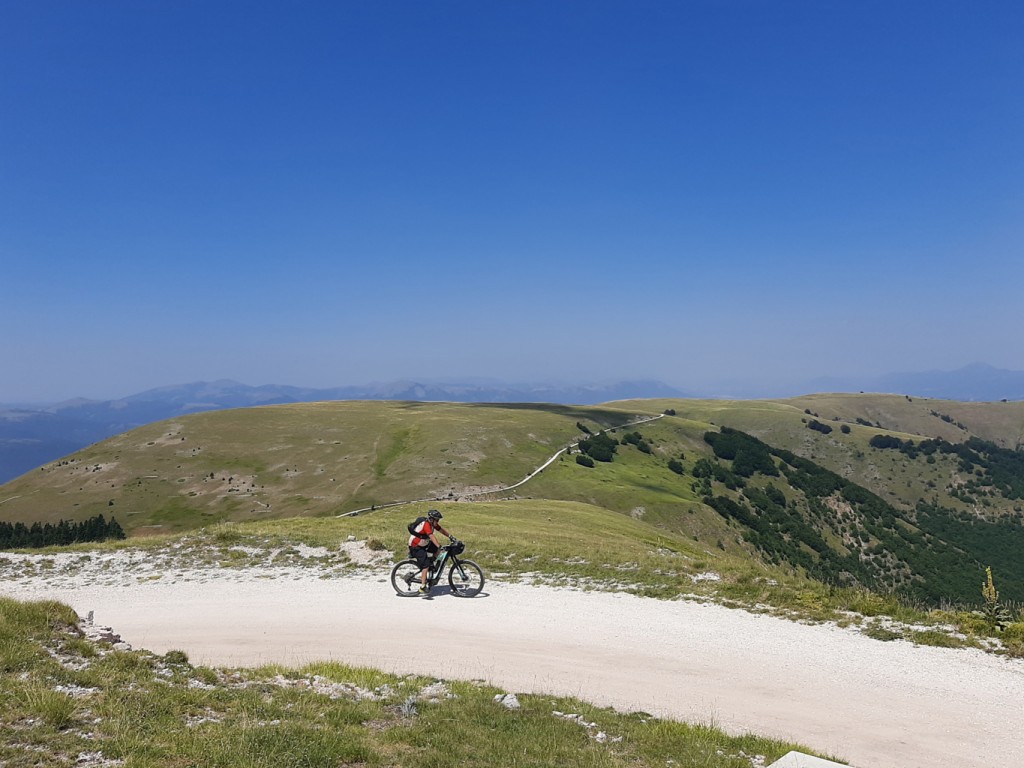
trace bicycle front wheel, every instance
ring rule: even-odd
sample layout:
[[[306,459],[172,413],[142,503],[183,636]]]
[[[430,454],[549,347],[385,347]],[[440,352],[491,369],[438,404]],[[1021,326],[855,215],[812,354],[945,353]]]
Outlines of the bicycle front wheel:
[[[453,595],[460,597],[473,597],[483,590],[484,578],[482,570],[476,563],[466,560],[461,560],[457,563],[453,563],[448,575],[449,584]]]
[[[399,562],[395,565],[391,573],[391,583],[397,594],[405,597],[418,596],[421,583],[421,569],[415,560],[410,559]]]

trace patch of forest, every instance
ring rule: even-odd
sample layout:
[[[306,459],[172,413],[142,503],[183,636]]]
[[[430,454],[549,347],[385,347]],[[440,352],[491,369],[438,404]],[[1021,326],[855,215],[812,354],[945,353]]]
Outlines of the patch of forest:
[[[1024,600],[1024,562],[1011,554],[1024,544],[1024,528],[1016,521],[973,523],[938,507],[920,506],[913,517],[900,511],[868,489],[787,450],[775,448],[746,433],[726,427],[703,435],[719,462],[705,459],[695,465],[694,489],[702,493],[707,504],[742,528],[744,537],[770,562],[791,564],[824,583],[840,585],[859,584],[872,589],[893,590],[934,605],[949,601],[978,602],[986,565],[995,566],[1006,598]],[[961,458],[1001,478],[1001,471],[1012,472],[1012,464],[998,447],[986,444],[984,452],[973,446]],[[762,488],[749,482],[759,475],[774,479]],[[716,490],[715,483],[721,484],[728,493]]]
[[[62,546],[79,543],[104,541],[110,539],[125,539],[125,532],[113,516],[108,520],[101,514],[78,523],[62,519],[55,524],[37,522],[27,527],[23,522],[13,523],[0,521],[0,549],[41,548],[51,546]]]

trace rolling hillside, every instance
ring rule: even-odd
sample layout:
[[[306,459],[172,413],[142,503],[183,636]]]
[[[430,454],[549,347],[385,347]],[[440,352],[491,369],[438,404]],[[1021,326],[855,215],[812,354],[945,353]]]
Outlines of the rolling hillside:
[[[29,522],[87,518],[97,514],[116,515],[129,533],[184,530],[217,521],[331,515],[393,501],[427,498],[454,498],[470,489],[494,487],[522,478],[577,435],[576,422],[583,418],[597,429],[625,423],[634,417],[629,411],[592,407],[418,403],[410,402],[347,401],[260,407],[194,414],[148,425],[101,442],[23,475],[1,487],[0,514],[4,520]]]
[[[107,438],[150,423],[201,412],[279,404],[361,400],[496,403],[522,402],[596,404],[613,399],[645,397],[684,397],[681,392],[657,381],[623,381],[585,386],[559,386],[548,384],[512,384],[490,381],[456,383],[395,381],[367,385],[317,389],[279,385],[249,386],[229,379],[161,387],[114,400],[100,401],[81,399],[45,405],[0,405],[0,484],[13,479],[25,472]]]
[[[30,523],[114,515],[130,536],[187,530],[216,522],[330,516],[398,501],[523,500],[566,500],[609,510],[699,542],[705,549],[753,559],[830,584],[906,592],[931,602],[976,597],[985,564],[995,567],[1006,597],[1024,600],[1024,571],[1016,554],[1023,546],[1024,453],[1017,449],[1024,429],[1024,403],[958,403],[891,396],[820,396],[781,401],[640,400],[585,406],[386,402],[340,402],[281,405],[188,415],[139,428],[46,465],[0,487],[0,521]],[[563,448],[570,448],[538,476],[511,492],[504,492]],[[602,456],[599,432],[614,429]],[[664,414],[662,418],[638,426],[635,420]]]

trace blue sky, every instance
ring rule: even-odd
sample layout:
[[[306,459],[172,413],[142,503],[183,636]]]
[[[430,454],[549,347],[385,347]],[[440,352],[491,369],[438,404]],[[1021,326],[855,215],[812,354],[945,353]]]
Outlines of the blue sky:
[[[688,390],[729,381],[792,382],[820,377],[953,368],[975,361],[1024,370],[1024,6],[1011,2],[434,2],[0,1],[0,402],[122,396],[160,385],[217,378],[323,387],[402,378],[585,382],[650,377]]]

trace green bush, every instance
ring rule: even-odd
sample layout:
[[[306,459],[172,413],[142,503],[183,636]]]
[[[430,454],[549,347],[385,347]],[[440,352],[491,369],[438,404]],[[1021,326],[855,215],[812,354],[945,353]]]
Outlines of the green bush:
[[[1018,621],[1007,625],[1003,631],[1001,636],[1004,641],[1019,641],[1024,643],[1024,621]]]
[[[869,445],[874,448],[881,449],[899,449],[901,445],[901,442],[899,438],[889,435],[883,435],[879,434],[872,437],[869,441]]]
[[[596,461],[609,462],[613,461],[618,441],[610,437],[603,433],[579,442],[578,446],[581,451]]]
[[[807,428],[817,431],[823,434],[829,434],[833,431],[831,426],[822,423],[812,418],[807,424]]]

